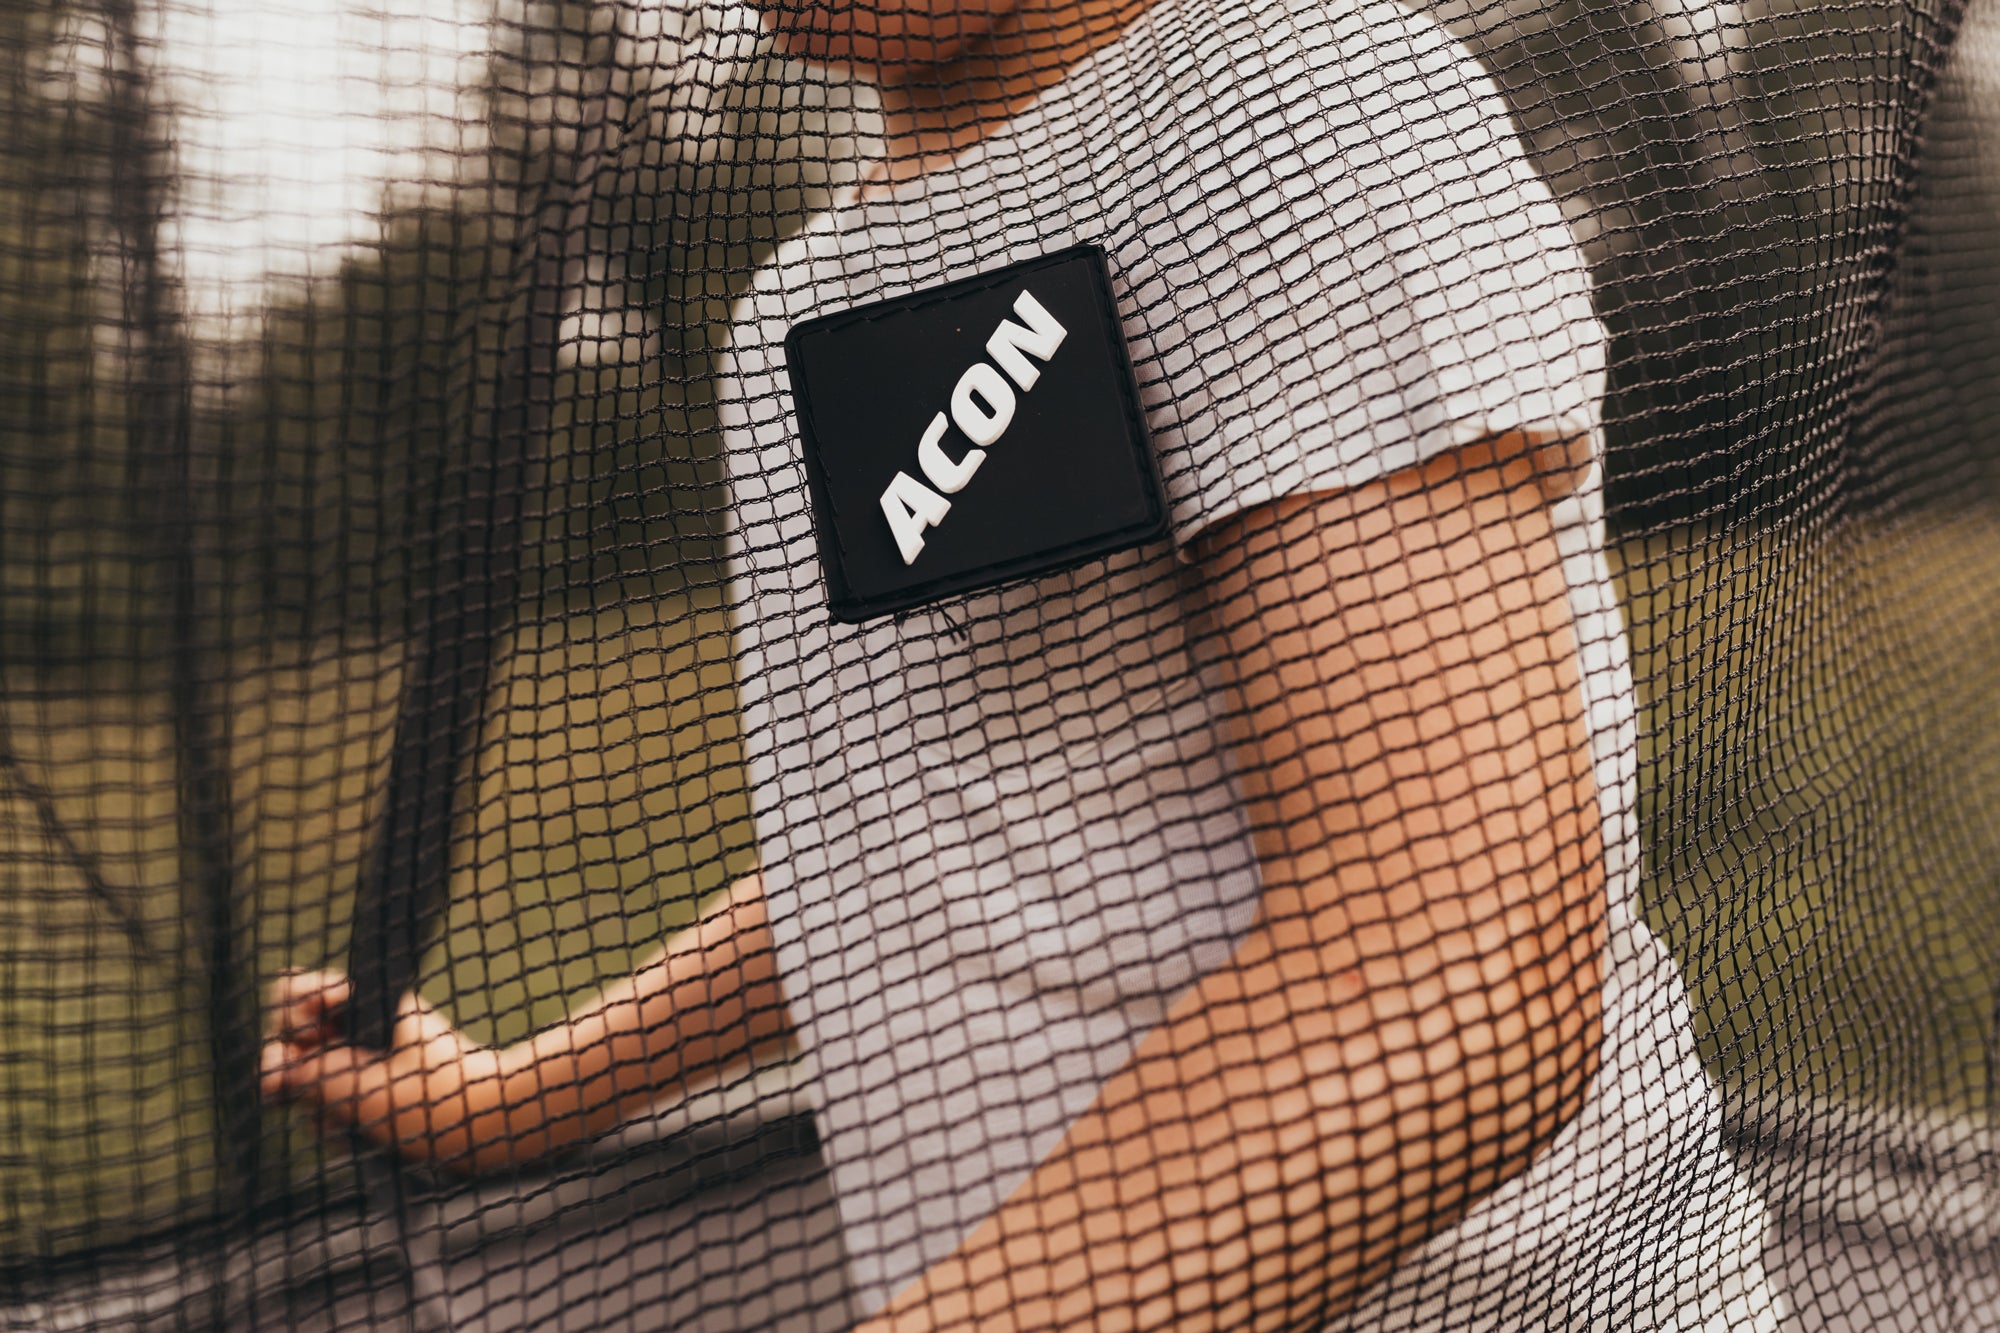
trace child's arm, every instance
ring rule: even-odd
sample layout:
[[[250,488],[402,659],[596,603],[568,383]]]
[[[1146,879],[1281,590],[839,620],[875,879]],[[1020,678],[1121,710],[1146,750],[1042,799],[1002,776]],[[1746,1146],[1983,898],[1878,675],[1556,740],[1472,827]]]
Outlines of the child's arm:
[[[1210,615],[1234,686],[1235,751],[1265,886],[1258,920],[1230,961],[1186,992],[1049,1156],[959,1250],[901,1293],[866,1333],[1315,1329],[1404,1254],[1528,1163],[1579,1110],[1596,1059],[1604,902],[1599,820],[1567,595],[1548,499],[1568,488],[1588,449],[1511,437],[1467,447],[1382,482],[1260,506],[1200,543]]]
[[[335,1127],[353,1127],[407,1159],[472,1171],[531,1160],[600,1132],[660,1093],[725,1065],[790,1032],[779,989],[759,876],[742,879],[694,925],[674,937],[656,956],[568,1020],[504,1050],[475,1046],[417,996],[405,996],[388,1054],[347,1044],[337,1029],[349,993],[349,981],[336,973],[290,973],[274,986],[263,1078],[266,1097],[303,1103]]]

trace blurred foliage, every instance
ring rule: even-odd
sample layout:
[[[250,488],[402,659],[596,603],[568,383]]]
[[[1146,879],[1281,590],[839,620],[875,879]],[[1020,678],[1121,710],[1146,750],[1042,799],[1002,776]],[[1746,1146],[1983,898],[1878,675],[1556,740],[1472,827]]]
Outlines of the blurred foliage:
[[[180,816],[162,553],[190,532],[203,591],[204,686],[224,725],[236,883],[248,935],[230,993],[247,997],[281,966],[339,963],[393,740],[397,699],[437,572],[442,520],[492,455],[506,376],[532,373],[536,437],[513,485],[530,496],[522,605],[506,642],[472,782],[480,794],[454,861],[452,909],[427,971],[429,987],[484,1035],[515,1035],[630,963],[751,860],[725,626],[716,608],[720,476],[706,381],[730,282],[675,293],[671,275],[699,263],[746,279],[760,250],[818,202],[799,182],[829,169],[780,161],[789,121],[744,94],[741,63],[663,92],[611,58],[633,56],[600,7],[570,2],[498,24],[488,84],[466,95],[488,113],[490,141],[455,164],[460,176],[386,199],[377,235],[318,279],[278,280],[254,317],[189,330],[194,514],[161,513],[159,433],[135,408],[146,370],[133,336],[130,234],[114,226],[118,175],[106,102],[109,54],[98,26],[53,6],[0,8],[8,106],[25,131],[0,148],[0,229],[0,307],[0,742],[0,925],[0,1260],[35,1260],[185,1224],[239,1200],[221,1179],[200,946],[183,903]],[[580,283],[629,336],[525,343],[575,329],[533,248],[540,232],[577,226],[593,258]],[[323,1175],[330,1165],[294,1116],[266,1118],[262,1195]],[[123,70],[154,135],[173,123],[143,70]],[[668,144],[653,135],[665,115],[685,132]],[[171,181],[146,200],[172,207]]]
[[[386,212],[377,241],[346,258],[332,279],[293,285],[263,316],[256,345],[223,353],[253,367],[203,419],[204,444],[229,480],[219,500],[232,600],[239,612],[271,617],[254,632],[292,637],[346,628],[390,637],[407,631],[408,597],[430,577],[443,484],[461,484],[492,451],[500,378],[534,364],[540,430],[518,484],[530,494],[523,615],[718,586],[723,495],[709,378],[732,296],[780,237],[806,220],[863,157],[851,87],[782,69],[760,37],[727,44],[720,55],[661,72],[643,57],[694,32],[636,36],[615,26],[620,11],[575,0],[533,4],[500,26],[484,101],[490,147],[419,205]],[[534,252],[555,232],[569,248],[564,282],[550,283]],[[764,105],[778,80],[800,95],[782,107]],[[523,349],[521,340],[547,331],[560,343]]]
[[[233,611],[263,620],[245,630],[295,641],[354,627],[371,636],[397,636],[432,540],[445,479],[463,475],[490,427],[499,333],[504,324],[503,222],[419,212],[388,220],[381,243],[343,261],[332,279],[299,287],[264,314],[259,345],[244,349],[252,371],[216,408],[203,414],[203,434],[227,465],[231,483],[218,494],[222,520],[216,526]]]
[[[0,657],[28,653],[74,660],[124,651],[146,579],[140,552],[142,518],[131,486],[127,373],[118,356],[123,305],[108,214],[112,189],[111,56],[104,26],[61,0],[4,0],[0,7],[0,111],[9,130],[0,139]]]
[[[1613,338],[1605,413],[1611,523],[1631,535],[1683,522],[1772,520],[1844,504],[1854,407],[1873,354],[1885,270],[1893,263],[1916,175],[1914,149],[1958,7],[1952,0],[1848,0],[1802,4],[1779,0],[1440,0],[1426,6],[1486,61],[1592,262],[1597,307]]]

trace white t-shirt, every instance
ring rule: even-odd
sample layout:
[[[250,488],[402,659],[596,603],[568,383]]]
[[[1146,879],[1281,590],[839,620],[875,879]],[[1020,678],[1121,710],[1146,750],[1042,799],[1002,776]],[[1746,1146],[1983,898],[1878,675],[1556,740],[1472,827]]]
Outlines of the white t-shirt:
[[[1193,980],[1225,960],[1256,912],[1260,878],[1217,724],[1223,696],[1185,643],[1189,572],[1175,554],[1208,525],[1283,495],[1351,487],[1500,431],[1594,432],[1604,353],[1584,267],[1560,212],[1521,155],[1504,106],[1478,66],[1435,25],[1383,0],[1163,0],[1030,108],[943,169],[889,191],[851,192],[780,250],[739,306],[718,402],[727,437],[734,609],[747,752],[765,884],[784,987],[808,1057],[822,1138],[863,1309],[878,1307],[995,1210]],[[798,321],[994,269],[1083,241],[1103,246],[1171,510],[1173,540],[858,628],[829,619],[781,344]],[[1764,1212],[1721,1148],[1718,1104],[1695,1059],[1689,1009],[1671,960],[1636,915],[1635,700],[1593,482],[1559,512],[1602,804],[1610,907],[1603,1064],[1583,1113],[1532,1167],[1400,1265],[1340,1327],[1774,1327],[1760,1261]]]

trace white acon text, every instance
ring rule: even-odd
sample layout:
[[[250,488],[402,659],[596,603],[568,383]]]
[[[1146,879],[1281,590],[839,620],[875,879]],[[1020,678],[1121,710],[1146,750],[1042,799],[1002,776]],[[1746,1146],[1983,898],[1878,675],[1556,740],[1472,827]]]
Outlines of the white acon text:
[[[945,412],[937,412],[925,430],[917,450],[918,466],[929,485],[898,470],[879,499],[906,566],[912,564],[924,548],[924,529],[941,523],[951,506],[944,496],[959,492],[983,463],[986,448],[999,439],[1013,419],[1018,402],[1012,385],[1024,392],[1033,389],[1041,370],[1031,359],[1048,362],[1066,336],[1066,329],[1025,289],[1012,306],[1021,323],[1004,318],[984,346],[989,358],[1007,373],[1004,377],[985,361],[977,361],[961,375],[951,395],[949,423]],[[974,446],[955,461],[941,447],[949,424],[955,424]]]

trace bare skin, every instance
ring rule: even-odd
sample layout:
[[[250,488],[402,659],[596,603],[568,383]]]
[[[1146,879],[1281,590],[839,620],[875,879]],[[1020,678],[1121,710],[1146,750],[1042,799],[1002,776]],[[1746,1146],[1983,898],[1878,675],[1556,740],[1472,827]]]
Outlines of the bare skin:
[[[265,1095],[308,1106],[330,1129],[354,1128],[408,1160],[470,1173],[537,1160],[603,1131],[662,1096],[746,1058],[759,1046],[780,1041],[791,1032],[778,986],[759,879],[740,880],[697,924],[674,937],[647,962],[568,1021],[517,1045],[498,1050],[471,1043],[420,997],[405,996],[387,1054],[347,1044],[336,1025],[350,992],[346,977],[324,972],[292,973],[274,983],[263,1059]]]
[[[1409,1249],[1527,1164],[1579,1108],[1596,1059],[1603,910],[1601,848],[1566,598],[1538,470],[1506,441],[1474,447],[1379,485],[1268,506],[1227,525],[1202,544],[1208,610],[1218,624],[1237,698],[1235,755],[1249,800],[1264,888],[1259,921],[1228,963],[1194,986],[999,1212],[865,1328],[869,1331],[1305,1328],[1337,1311]]]
[[[1264,888],[1257,924],[1229,962],[1191,989],[999,1212],[867,1325],[868,1331],[1305,1327],[1346,1305],[1394,1260],[1529,1162],[1578,1109],[1597,1055],[1603,864],[1569,612],[1548,509],[1588,464],[1586,444],[1515,436],[1478,443],[1371,486],[1264,505],[1204,536],[1186,597],[1232,686],[1233,755],[1249,802]],[[722,1069],[787,1034],[759,883],[753,876],[597,1004],[517,1047],[495,1051],[469,1044],[429,1007],[408,999],[387,1055],[346,1047],[328,1024],[347,983],[323,972],[283,979],[274,998],[265,1088],[417,1159],[469,1170],[527,1161],[602,1130],[655,1096]],[[897,120],[883,179],[914,173],[958,151],[1130,22],[1142,4],[913,0],[863,10],[821,0],[770,15],[796,54],[865,67]]]

